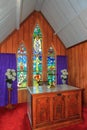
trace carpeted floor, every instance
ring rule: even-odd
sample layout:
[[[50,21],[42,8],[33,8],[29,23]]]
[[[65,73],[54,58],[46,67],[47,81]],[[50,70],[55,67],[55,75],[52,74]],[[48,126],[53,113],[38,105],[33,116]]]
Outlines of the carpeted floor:
[[[27,104],[25,103],[23,104],[19,104],[14,106],[15,108],[14,109],[10,109],[10,110],[6,108],[0,107],[0,130],[32,130],[30,128],[29,121],[27,115],[27,111],[26,113],[27,109]]]
[[[15,108],[11,110],[8,109],[4,107],[0,107],[0,130],[31,130],[30,125],[27,114],[27,104],[25,103],[23,104],[18,104],[14,106]],[[83,119],[84,119],[83,123],[77,125],[73,125],[69,127],[58,129],[59,130],[87,130],[87,108],[84,108],[83,111]]]

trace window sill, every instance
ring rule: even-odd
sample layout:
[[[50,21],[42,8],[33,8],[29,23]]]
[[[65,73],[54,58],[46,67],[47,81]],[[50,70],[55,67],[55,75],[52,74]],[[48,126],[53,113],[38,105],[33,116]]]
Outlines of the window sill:
[[[18,91],[23,90],[27,90],[27,88],[18,88]]]

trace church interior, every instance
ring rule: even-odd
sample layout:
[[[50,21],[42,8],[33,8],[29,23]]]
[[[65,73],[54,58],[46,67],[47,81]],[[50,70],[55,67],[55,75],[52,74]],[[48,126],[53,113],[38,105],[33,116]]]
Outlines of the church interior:
[[[78,124],[84,121],[83,116],[83,109],[87,109],[87,78],[86,80],[87,72],[87,60],[85,59],[87,55],[87,18],[87,0],[54,0],[56,1],[50,0],[51,1],[45,0],[8,0],[8,4],[6,0],[1,0],[0,11],[0,76],[1,74],[0,83],[0,111],[3,112],[2,108],[11,111],[17,108],[11,108],[19,104],[21,105],[25,104],[27,108],[26,112],[31,126],[25,130],[52,130],[53,128],[56,130],[60,130],[61,126],[65,128],[67,126]],[[85,130],[87,127],[83,128],[82,126],[81,130]],[[18,130],[23,130],[22,129],[16,129]],[[73,130],[72,128],[68,130]],[[12,128],[8,130],[13,130]]]

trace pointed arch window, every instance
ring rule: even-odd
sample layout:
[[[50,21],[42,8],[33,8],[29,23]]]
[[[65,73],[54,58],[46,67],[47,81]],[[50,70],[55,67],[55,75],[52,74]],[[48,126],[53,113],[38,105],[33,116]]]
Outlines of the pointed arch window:
[[[53,48],[51,46],[48,51],[47,64],[47,76],[48,82],[51,86],[51,84],[55,84],[56,80],[56,74],[55,76],[56,68],[55,57],[55,53]]]
[[[17,56],[17,82],[18,88],[25,88],[27,85],[27,52],[25,47],[23,43],[21,43],[18,49]]]
[[[37,86],[39,83],[40,80],[41,82],[42,78],[42,35],[39,25],[37,24],[34,30],[33,35],[33,86]]]

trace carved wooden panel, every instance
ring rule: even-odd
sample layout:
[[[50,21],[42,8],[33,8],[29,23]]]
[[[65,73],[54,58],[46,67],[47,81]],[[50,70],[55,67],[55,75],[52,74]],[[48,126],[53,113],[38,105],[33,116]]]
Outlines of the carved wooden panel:
[[[53,96],[53,120],[60,120],[65,118],[65,98],[63,97],[66,97],[61,95],[63,94],[58,94],[57,96],[56,94],[54,98]]]
[[[80,96],[78,92],[74,93],[76,92],[72,93],[71,92],[68,96],[67,100],[68,106],[67,108],[68,112],[68,117],[70,118],[76,116],[74,117],[79,116],[80,112],[79,114],[79,96]]]
[[[49,121],[50,117],[50,106],[49,108],[50,104],[50,101],[49,97],[44,97],[36,99],[36,124],[39,124],[44,122],[45,123]]]

